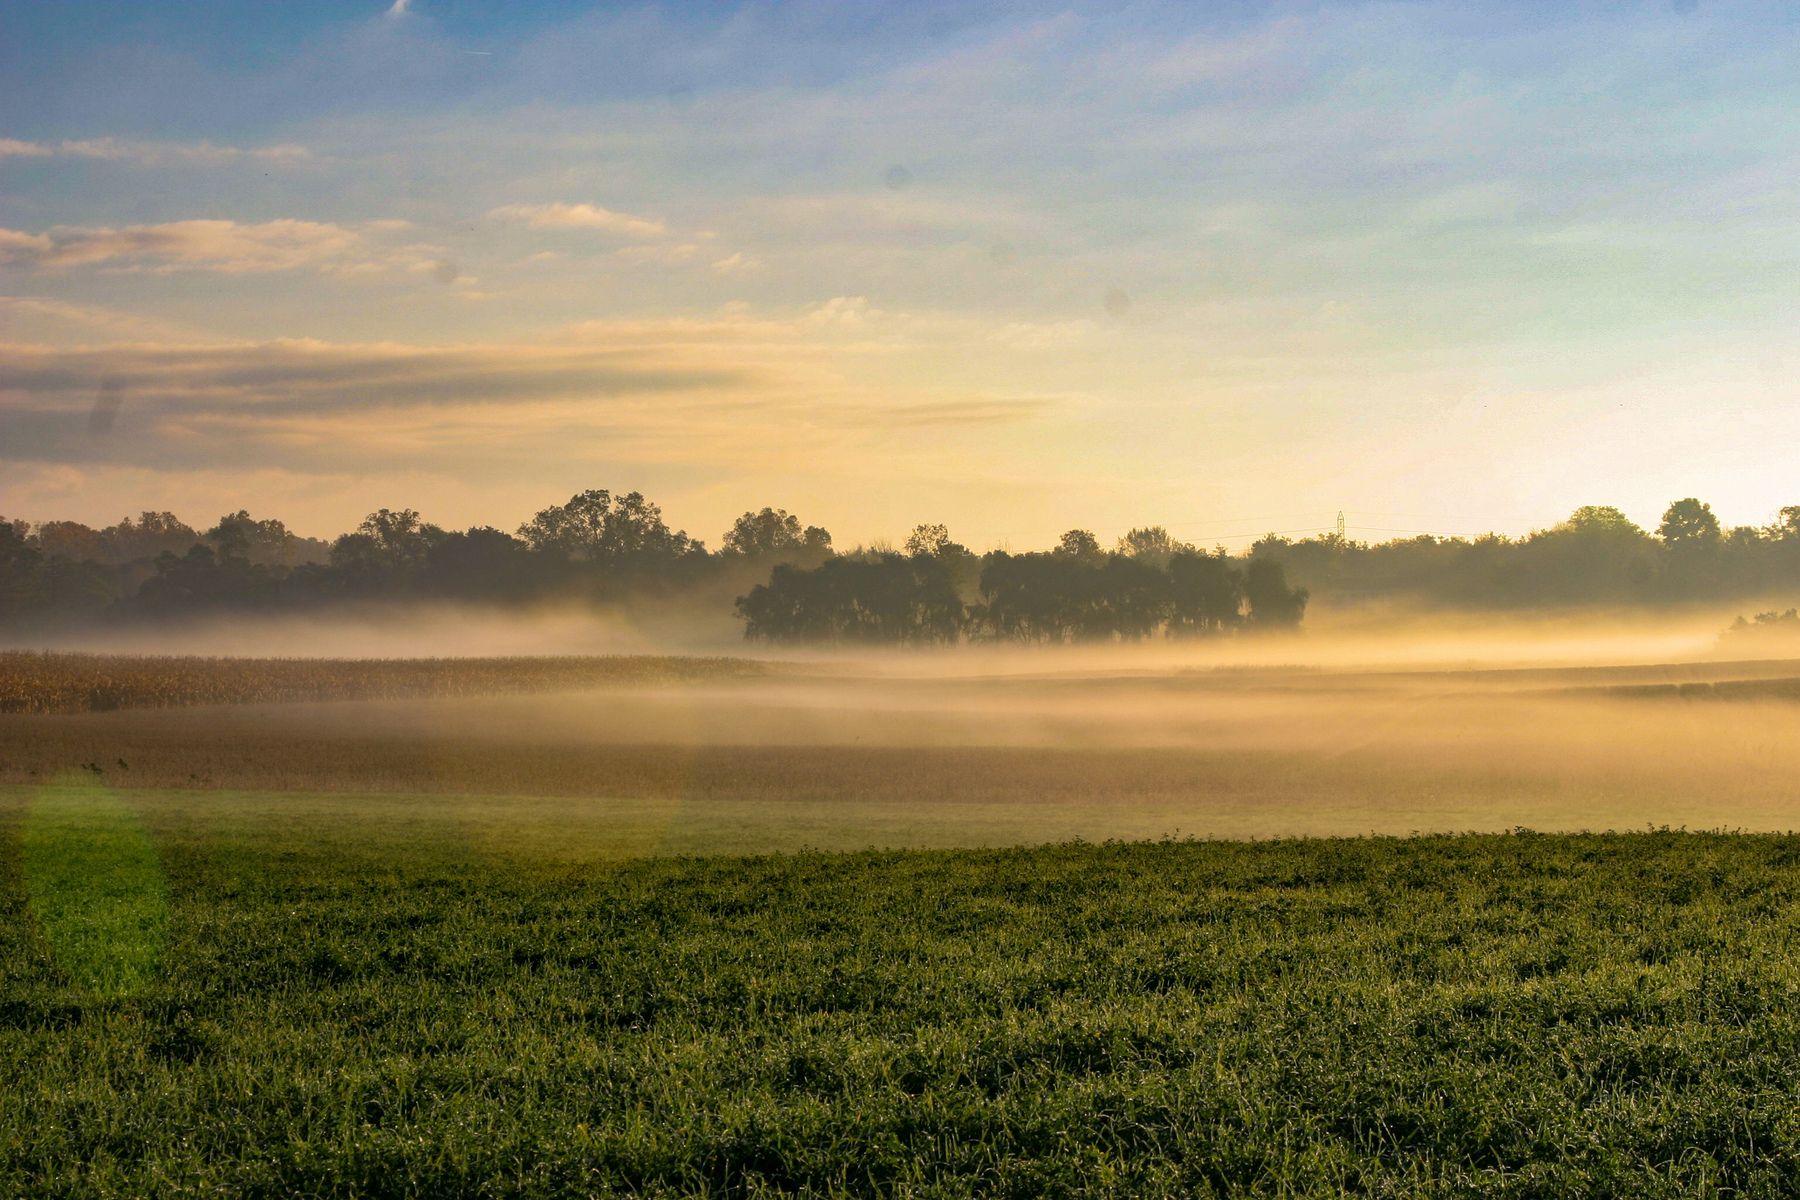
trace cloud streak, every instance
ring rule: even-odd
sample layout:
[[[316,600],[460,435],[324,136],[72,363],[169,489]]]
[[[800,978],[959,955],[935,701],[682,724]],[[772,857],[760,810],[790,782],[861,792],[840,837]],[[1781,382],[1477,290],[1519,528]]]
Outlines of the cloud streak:
[[[39,157],[50,156],[56,153],[50,148],[36,143],[8,138],[0,138],[0,160],[9,157]]]
[[[327,222],[283,219],[247,225],[226,219],[200,219],[116,228],[57,226],[40,235],[0,228],[0,263],[42,272],[99,266],[160,272],[203,270],[229,274],[265,273],[310,268],[341,275],[371,272],[431,270],[438,260],[429,247],[389,248],[379,245],[371,235],[392,232],[392,222],[367,223],[358,229]]]
[[[88,391],[99,377],[128,379],[135,395],[154,402],[170,413],[344,413],[422,406],[503,405],[730,386],[742,379],[727,370],[649,365],[635,348],[604,345],[490,345],[430,347],[389,344],[348,345],[284,338],[268,343],[189,346],[146,344],[64,348],[6,345],[0,368],[0,389],[27,399],[31,406],[55,409]]]
[[[843,386],[834,364],[833,328],[806,314],[788,318],[615,322],[567,331],[559,342],[452,345],[342,344],[306,340],[200,345],[141,343],[78,347],[0,345],[0,462],[96,462],[189,470],[221,461],[302,471],[358,469],[525,469],[532,455],[644,454],[672,461],[772,462],[785,456],[820,453],[859,437],[1033,420],[1057,406],[1055,400],[979,397],[949,400],[886,399]],[[118,419],[119,436],[98,440],[83,433],[97,392],[103,386],[131,397]]]
[[[638,238],[659,238],[669,235],[668,227],[663,221],[613,211],[588,203],[552,203],[501,206],[492,210],[488,216],[499,219],[518,222],[535,229],[603,231]]]
[[[187,143],[130,141],[106,136],[48,144],[0,137],[0,157],[54,157],[123,162],[146,166],[179,165],[214,162],[253,161],[265,164],[297,165],[314,159],[311,150],[304,145],[289,143],[247,148],[217,145],[209,141]]]

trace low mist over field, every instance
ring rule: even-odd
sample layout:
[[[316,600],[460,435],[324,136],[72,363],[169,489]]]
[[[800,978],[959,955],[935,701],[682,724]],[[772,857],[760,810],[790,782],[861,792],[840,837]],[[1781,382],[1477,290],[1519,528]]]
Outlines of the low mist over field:
[[[1756,605],[1714,603],[1670,611],[1612,608],[1531,612],[1435,611],[1387,604],[1311,605],[1301,636],[1091,642],[1050,647],[979,643],[951,647],[898,649],[858,642],[773,644],[744,639],[741,622],[679,605],[646,605],[626,612],[573,605],[517,610],[440,603],[287,615],[211,615],[173,624],[122,624],[0,635],[0,646],[73,652],[251,657],[398,658],[501,655],[720,654],[767,659],[860,664],[885,674],[1004,673],[1108,668],[1154,670],[1239,665],[1379,666],[1400,665],[1636,663],[1760,657],[1800,651],[1800,640],[1777,628],[1760,636],[1725,636],[1732,623]]]
[[[1217,663],[1050,651],[760,663],[674,659],[593,660],[468,660],[467,683],[356,683],[382,663],[298,663],[297,682],[318,674],[320,696],[391,695],[403,698],[231,703],[142,692],[149,709],[12,715],[0,723],[0,781],[28,785],[80,764],[94,780],[214,806],[265,792],[287,796],[267,812],[295,814],[333,794],[358,797],[345,812],[379,819],[399,802],[418,820],[508,827],[538,852],[581,858],[651,850],[1014,844],[1066,838],[1296,836],[1491,829],[1794,828],[1800,817],[1800,659],[1642,662],[1614,643],[1602,666],[1575,654],[1573,640],[1531,662],[1510,639],[1497,662],[1427,665],[1367,655],[1356,667],[1303,662],[1311,643],[1290,645],[1287,664]],[[120,679],[128,660],[43,659],[45,676],[97,667]],[[170,666],[197,681],[255,663]]]

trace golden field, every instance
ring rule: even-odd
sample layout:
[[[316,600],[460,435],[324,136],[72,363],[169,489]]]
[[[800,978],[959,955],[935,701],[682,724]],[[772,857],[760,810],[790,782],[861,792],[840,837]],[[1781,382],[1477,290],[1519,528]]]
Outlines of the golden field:
[[[1774,830],[1800,827],[1800,707],[1780,697],[1793,686],[1791,661],[1670,666],[1488,671],[1255,670],[942,675],[768,673],[756,665],[632,666],[585,690],[8,715],[0,720],[0,786],[23,790],[72,770],[169,810],[232,804],[299,828],[307,811],[338,821],[438,821],[554,855],[1004,844],[1181,836],[1232,838],[1509,829],[1626,829],[1656,826]]]
[[[555,691],[617,683],[741,677],[769,673],[770,665],[743,659],[648,656],[367,659],[252,658],[104,655],[0,650],[0,713],[65,713],[207,705],[438,697]]]

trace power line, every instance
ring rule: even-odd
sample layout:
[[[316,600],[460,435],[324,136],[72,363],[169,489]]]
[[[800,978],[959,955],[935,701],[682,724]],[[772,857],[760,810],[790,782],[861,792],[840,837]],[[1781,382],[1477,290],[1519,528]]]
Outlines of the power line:
[[[1406,533],[1445,537],[1463,537],[1468,535],[1460,533],[1453,533],[1437,530],[1403,529],[1394,528],[1359,526],[1354,526],[1350,528],[1371,532]]]

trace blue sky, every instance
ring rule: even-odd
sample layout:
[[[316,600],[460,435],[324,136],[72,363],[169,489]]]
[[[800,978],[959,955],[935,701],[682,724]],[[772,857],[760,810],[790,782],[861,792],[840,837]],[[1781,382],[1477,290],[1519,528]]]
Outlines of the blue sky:
[[[329,534],[378,505],[413,504],[444,523],[511,523],[583,486],[644,490],[693,533],[712,538],[741,510],[772,503],[855,542],[942,520],[971,545],[1042,545],[1066,528],[1161,523],[1201,543],[1328,525],[1345,509],[1354,531],[1522,532],[1587,503],[1615,503],[1650,525],[1670,498],[1699,494],[1733,522],[1759,523],[1800,496],[1785,450],[1797,437],[1800,24],[1791,5],[1356,3],[510,5],[469,0],[358,4],[0,3],[0,459],[0,513],[110,521],[142,507],[173,508],[195,522],[244,506]],[[89,427],[94,397],[110,378],[127,398],[110,431]]]

